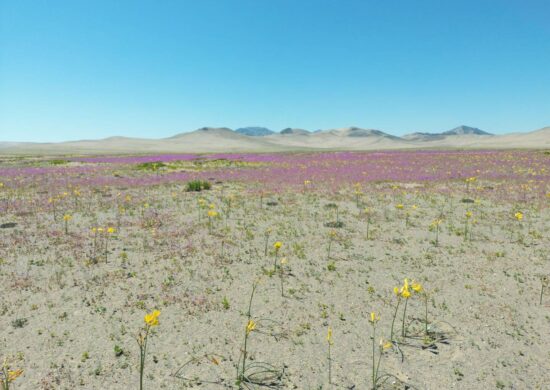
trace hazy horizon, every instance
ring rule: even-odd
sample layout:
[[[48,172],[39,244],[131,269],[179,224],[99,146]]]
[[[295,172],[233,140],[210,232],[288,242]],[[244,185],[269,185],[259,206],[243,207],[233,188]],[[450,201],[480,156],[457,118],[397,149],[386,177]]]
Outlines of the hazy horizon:
[[[532,131],[550,125],[550,3],[541,0],[500,2],[472,0],[451,3],[434,0],[390,4],[371,1],[282,1],[274,2],[205,0],[200,2],[98,2],[88,3],[61,1],[46,2],[4,1],[0,5],[0,142],[52,142],[120,136],[142,138],[162,138],[207,126],[235,128],[256,125],[278,131],[289,126],[314,130],[353,126],[376,129],[398,136],[415,132],[442,132],[464,124],[495,134]]]
[[[193,129],[177,131],[167,135],[157,136],[146,136],[148,135],[135,136],[128,134],[123,135],[117,134],[113,134],[103,137],[77,138],[72,138],[61,140],[44,140],[38,139],[26,141],[16,140],[8,140],[0,139],[0,142],[13,143],[25,143],[29,142],[36,143],[55,143],[79,141],[94,140],[100,140],[119,137],[142,139],[149,139],[153,140],[169,138],[174,136],[188,133],[207,128],[214,129],[223,128],[227,128],[233,131],[244,128],[265,128],[274,132],[274,134],[278,134],[283,130],[289,128],[306,130],[313,134],[317,131],[325,131],[349,128],[355,128],[379,130],[389,135],[393,135],[400,137],[412,134],[416,132],[397,134],[380,129],[376,129],[365,126],[357,126],[353,125],[347,126],[341,126],[333,128],[311,129],[305,129],[294,126],[290,126],[280,129],[274,129],[263,126],[251,125],[253,126],[239,126],[235,127],[223,126],[203,126]],[[476,128],[485,132],[485,129],[480,129],[475,126],[464,125],[460,125],[434,132],[426,132],[418,131],[418,133],[427,133],[436,135],[445,131],[453,130],[462,126]],[[550,126],[544,126],[543,128],[512,132],[508,133],[495,133],[487,132],[491,135],[522,134],[527,134]],[[262,136],[251,136],[254,138],[262,138]]]

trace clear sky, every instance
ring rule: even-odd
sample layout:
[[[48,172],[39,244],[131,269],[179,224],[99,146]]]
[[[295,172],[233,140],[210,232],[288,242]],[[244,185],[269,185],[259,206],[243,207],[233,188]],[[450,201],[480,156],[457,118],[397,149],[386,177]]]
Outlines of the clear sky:
[[[53,141],[122,135],[157,138],[206,126],[265,126],[275,130],[294,126],[311,130],[351,126],[379,129],[398,135],[416,131],[442,131],[464,124],[495,133],[533,130],[550,125],[550,0],[219,0],[129,1],[106,0],[80,1],[0,0],[0,141]]]

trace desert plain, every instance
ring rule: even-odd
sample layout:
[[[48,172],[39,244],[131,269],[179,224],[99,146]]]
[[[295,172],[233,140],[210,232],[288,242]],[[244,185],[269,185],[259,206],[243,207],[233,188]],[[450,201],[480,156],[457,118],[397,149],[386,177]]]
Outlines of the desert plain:
[[[0,164],[0,355],[10,372],[20,374],[9,383],[11,389],[137,389],[140,383],[140,365],[143,361],[143,389],[169,389],[549,389],[550,385],[550,152],[543,150],[441,150],[194,154],[91,156],[5,155]],[[147,348],[142,362],[139,344],[147,330]]]

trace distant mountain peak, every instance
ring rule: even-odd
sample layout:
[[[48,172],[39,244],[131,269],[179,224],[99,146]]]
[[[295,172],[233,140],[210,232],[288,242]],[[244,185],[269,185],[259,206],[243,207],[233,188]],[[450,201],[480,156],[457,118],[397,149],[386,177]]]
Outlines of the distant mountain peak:
[[[340,129],[332,130],[329,132],[335,135],[351,137],[379,137],[396,139],[400,138],[379,130],[373,129],[368,129],[360,128],[355,126]]]
[[[280,134],[287,135],[291,134],[306,135],[310,134],[310,132],[308,130],[296,128],[286,128],[280,131]]]
[[[214,127],[203,127],[194,131],[203,132],[233,132],[233,130],[229,128],[223,127],[218,128]]]
[[[481,129],[463,125],[462,125],[455,128],[441,133],[443,135],[467,135],[471,134],[478,135],[493,135],[489,133],[482,130]]]
[[[267,136],[275,133],[275,132],[267,128],[263,127],[256,127],[253,126],[249,127],[245,127],[236,129],[235,132],[241,134],[249,136]]]
[[[203,127],[190,132],[183,132],[167,138],[170,139],[175,139],[180,138],[192,133],[199,133],[226,134],[231,133],[233,135],[234,131],[228,128],[224,127],[219,128],[213,127]]]
[[[492,136],[493,134],[484,131],[480,129],[464,125],[462,125],[447,131],[436,133],[421,132],[417,132],[403,136],[404,139],[411,140],[439,140],[444,138],[447,136],[475,135],[486,136]]]

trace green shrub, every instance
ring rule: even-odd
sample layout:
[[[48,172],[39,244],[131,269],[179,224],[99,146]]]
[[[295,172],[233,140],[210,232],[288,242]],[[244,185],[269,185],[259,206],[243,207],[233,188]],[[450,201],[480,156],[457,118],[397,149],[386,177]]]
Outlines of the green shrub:
[[[54,165],[64,165],[68,163],[68,161],[67,160],[59,159],[52,159],[54,160],[49,160],[49,164]]]
[[[156,171],[161,168],[166,167],[166,166],[167,165],[162,162],[159,161],[155,162],[147,162],[138,164],[136,168],[140,170],[147,170]]]
[[[208,181],[194,180],[192,181],[187,182],[187,191],[189,192],[194,191],[199,192],[203,190],[207,190],[211,189],[211,185]]]

